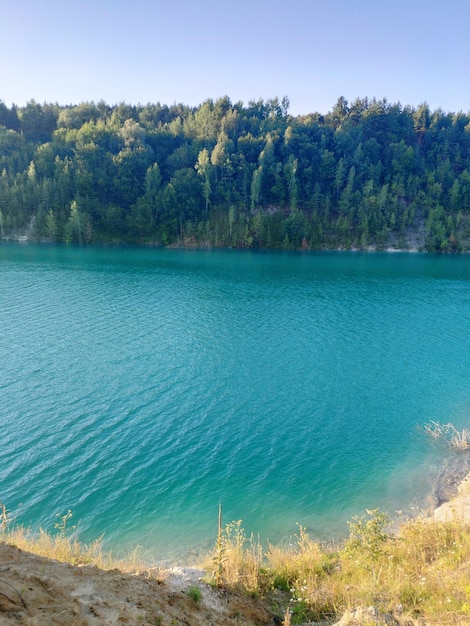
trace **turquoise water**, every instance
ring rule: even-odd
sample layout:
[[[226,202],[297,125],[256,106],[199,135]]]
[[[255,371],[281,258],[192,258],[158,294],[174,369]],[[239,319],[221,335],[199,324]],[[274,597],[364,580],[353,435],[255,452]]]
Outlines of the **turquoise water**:
[[[431,443],[417,428],[432,419],[467,427],[470,410],[470,258],[407,254],[329,253],[305,254],[167,250],[135,248],[89,248],[3,244],[0,248],[0,498],[20,522],[53,530],[56,514],[71,510],[84,542],[105,533],[106,547],[119,551],[139,545],[156,559],[190,558],[214,542],[218,503],[222,501],[225,521],[242,519],[246,529],[274,542],[287,540],[300,522],[318,539],[347,533],[347,520],[371,507],[407,513],[429,503],[443,466],[452,461],[450,451]]]

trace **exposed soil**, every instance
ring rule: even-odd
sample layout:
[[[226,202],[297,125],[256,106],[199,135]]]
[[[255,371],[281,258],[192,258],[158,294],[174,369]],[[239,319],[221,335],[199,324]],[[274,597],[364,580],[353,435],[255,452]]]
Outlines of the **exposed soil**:
[[[154,573],[126,574],[117,570],[105,571],[93,566],[79,567],[55,561],[26,552],[4,543],[0,543],[0,625],[21,624],[29,626],[95,626],[132,624],[169,626],[246,626],[274,624],[273,616],[261,602],[244,594],[215,589],[199,579],[204,573],[200,570],[177,568],[161,575],[158,571]],[[195,586],[200,590],[201,596],[199,600],[192,599],[190,590]]]

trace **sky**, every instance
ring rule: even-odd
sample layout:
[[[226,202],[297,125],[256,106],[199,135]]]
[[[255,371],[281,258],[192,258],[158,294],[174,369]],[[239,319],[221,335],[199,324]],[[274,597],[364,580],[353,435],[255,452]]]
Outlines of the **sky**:
[[[470,0],[267,0],[79,0],[0,0],[0,98],[5,104],[22,106],[30,100],[64,105],[103,100],[110,104],[182,103],[193,106],[227,95],[234,102],[288,96],[292,115],[329,112],[341,95],[351,102],[358,98],[385,98],[392,103],[415,106],[425,102],[433,109],[470,112]]]

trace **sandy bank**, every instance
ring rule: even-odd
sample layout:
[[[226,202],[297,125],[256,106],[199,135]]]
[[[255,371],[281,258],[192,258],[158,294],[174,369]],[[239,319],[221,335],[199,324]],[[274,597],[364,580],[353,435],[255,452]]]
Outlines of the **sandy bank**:
[[[213,588],[201,580],[202,571],[189,568],[178,568],[165,572],[129,574],[116,570],[102,570],[93,566],[76,566],[41,557],[0,542],[0,624],[5,626],[22,624],[26,626],[128,626],[142,625],[181,626],[227,626],[231,624],[239,626],[266,625],[272,623],[271,615],[261,602],[241,592],[228,592]],[[191,593],[191,588],[199,590],[199,596],[196,601]]]
[[[449,521],[453,519],[458,519],[462,520],[466,523],[470,523],[470,473],[468,473],[457,489],[457,493],[447,502],[445,502],[435,509],[434,514],[434,518],[440,521]]]

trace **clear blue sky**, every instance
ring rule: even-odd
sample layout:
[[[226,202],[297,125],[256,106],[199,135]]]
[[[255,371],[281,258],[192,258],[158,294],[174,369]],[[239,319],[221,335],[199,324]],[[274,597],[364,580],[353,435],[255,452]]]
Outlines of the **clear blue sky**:
[[[441,108],[447,111],[470,111],[470,0],[265,0],[170,0],[0,0],[0,100],[22,106],[29,100],[64,104],[103,99],[111,105],[123,101],[136,104],[149,102],[199,104],[206,99],[228,95],[233,102],[287,95],[291,103],[290,111],[293,115],[329,111],[340,95],[351,101],[357,97],[382,98],[415,106],[426,100],[432,109]]]

